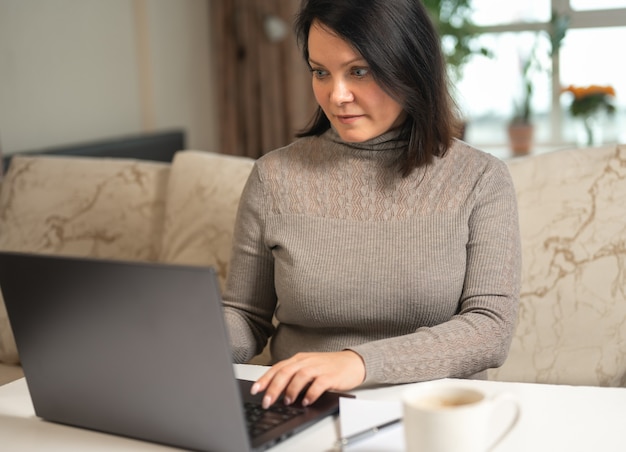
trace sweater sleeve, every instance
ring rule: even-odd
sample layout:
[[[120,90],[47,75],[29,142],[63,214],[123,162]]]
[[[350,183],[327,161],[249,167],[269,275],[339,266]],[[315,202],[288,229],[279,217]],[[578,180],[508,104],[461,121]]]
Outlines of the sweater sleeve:
[[[490,368],[502,365],[507,356],[515,325],[519,300],[521,272],[521,250],[516,196],[510,175],[505,164],[499,161],[487,169],[475,187],[468,219],[468,236],[466,248],[466,270],[462,292],[457,313],[449,321],[430,327],[423,327],[410,334],[362,344],[350,348],[362,357],[366,365],[366,384],[415,382],[449,377],[466,378]]]
[[[233,350],[233,360],[237,363],[244,363],[261,352],[274,330],[272,318],[276,305],[276,296],[274,286],[274,265],[271,251],[265,244],[264,236],[266,199],[263,193],[263,187],[257,166],[255,165],[243,190],[236,219],[230,265],[223,300],[226,321]]]

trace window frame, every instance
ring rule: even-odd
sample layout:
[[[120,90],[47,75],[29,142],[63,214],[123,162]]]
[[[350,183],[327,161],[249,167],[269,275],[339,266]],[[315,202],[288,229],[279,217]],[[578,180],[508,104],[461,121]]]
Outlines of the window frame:
[[[573,29],[596,28],[626,27],[626,8],[620,8],[589,10],[574,10],[570,4],[570,0],[551,0],[551,11],[556,15],[569,17],[568,31]],[[551,96],[550,121],[550,141],[557,144],[563,143],[563,113],[560,102],[561,89],[560,58],[560,52],[558,48],[553,51],[550,74]],[[545,31],[550,34],[553,26],[550,21],[537,21],[533,22],[516,22],[494,25],[480,25],[480,33],[529,32]]]

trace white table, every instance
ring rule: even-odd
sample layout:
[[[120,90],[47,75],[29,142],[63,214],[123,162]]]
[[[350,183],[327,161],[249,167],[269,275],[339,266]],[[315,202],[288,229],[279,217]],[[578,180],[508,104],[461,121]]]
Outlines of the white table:
[[[463,380],[463,383],[481,388],[490,393],[501,392],[510,392],[517,395],[522,405],[522,416],[519,423],[506,439],[496,448],[494,452],[557,452],[561,451],[574,452],[581,451],[621,452],[626,451],[626,388],[609,388],[562,386]],[[174,449],[158,445],[56,424],[44,421],[35,416],[25,380],[21,379],[0,387],[0,450],[13,452],[40,451],[166,451]],[[335,418],[328,418],[272,449],[275,451],[331,451],[339,433],[339,421]],[[407,385],[352,391],[359,399],[384,400],[398,400]],[[254,379],[263,373],[264,368],[259,366],[237,365],[234,370],[239,378]]]

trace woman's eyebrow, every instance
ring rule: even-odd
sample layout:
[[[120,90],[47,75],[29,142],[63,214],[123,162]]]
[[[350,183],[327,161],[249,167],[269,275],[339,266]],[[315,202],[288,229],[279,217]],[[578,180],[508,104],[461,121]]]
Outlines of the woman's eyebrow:
[[[353,64],[357,62],[365,62],[364,58],[358,57],[353,59],[342,64],[342,66],[348,66]],[[325,65],[314,60],[310,58],[309,59],[309,65],[315,65],[324,67]]]

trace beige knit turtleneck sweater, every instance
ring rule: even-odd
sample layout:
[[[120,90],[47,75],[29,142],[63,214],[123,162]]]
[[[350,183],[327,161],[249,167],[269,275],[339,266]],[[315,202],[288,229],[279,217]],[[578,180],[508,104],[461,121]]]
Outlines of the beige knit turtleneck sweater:
[[[502,364],[508,352],[518,308],[520,279],[520,242],[515,192],[505,163],[462,142],[455,142],[445,156],[403,178],[393,166],[401,145],[392,132],[363,143],[344,143],[332,129],[320,137],[303,138],[257,160],[241,198],[235,230],[234,245],[224,298],[225,312],[236,362],[246,362],[261,350],[270,336],[273,361],[284,359],[300,351],[335,351],[348,348],[360,354],[366,364],[366,383],[403,383],[447,377],[467,377]]]

